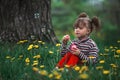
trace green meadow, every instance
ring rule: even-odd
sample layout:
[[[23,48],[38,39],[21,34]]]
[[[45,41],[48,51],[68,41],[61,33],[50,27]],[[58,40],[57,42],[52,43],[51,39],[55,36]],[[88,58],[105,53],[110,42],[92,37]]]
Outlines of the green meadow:
[[[59,53],[60,53],[60,43],[55,44],[57,45],[52,45],[44,42],[42,41],[38,41],[30,42],[27,40],[23,40],[13,44],[9,43],[0,43],[0,80],[119,80],[120,78],[120,41],[115,42],[117,43],[116,46],[110,45],[112,46],[99,46],[100,50],[99,55],[99,62],[94,66],[90,65],[88,66],[87,67],[85,63],[83,66],[79,66],[77,65],[73,67],[70,67],[67,65],[66,64],[64,68],[57,69],[56,71],[55,66],[57,62],[58,62],[61,57]]]

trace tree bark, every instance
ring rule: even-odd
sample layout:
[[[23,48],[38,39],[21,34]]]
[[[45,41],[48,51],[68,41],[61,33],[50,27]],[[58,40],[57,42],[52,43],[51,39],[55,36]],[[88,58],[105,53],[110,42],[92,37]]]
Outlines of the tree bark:
[[[37,38],[36,39],[51,43],[51,42],[55,44],[55,43],[59,42],[56,36],[55,35],[52,25],[51,18],[51,0],[1,0],[0,3],[0,40],[5,41],[15,42],[21,40],[32,38],[33,36]]]

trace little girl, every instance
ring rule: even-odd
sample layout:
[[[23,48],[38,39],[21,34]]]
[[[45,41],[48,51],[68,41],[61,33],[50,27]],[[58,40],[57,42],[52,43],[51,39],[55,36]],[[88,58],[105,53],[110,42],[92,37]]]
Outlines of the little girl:
[[[98,59],[97,61],[98,57],[98,52],[99,50],[95,42],[89,37],[91,33],[95,28],[96,30],[97,31],[100,27],[100,23],[98,18],[97,17],[93,17],[91,20],[86,13],[81,13],[77,19],[74,24],[74,32],[76,36],[76,39],[72,41],[71,42],[70,37],[69,35],[65,35],[62,40],[61,50],[60,54],[61,52],[62,59],[58,62],[59,63],[55,66],[61,68],[65,66],[63,65],[73,66],[79,64],[83,64],[82,60],[83,61],[87,62],[85,63],[89,65],[89,64],[93,64],[97,63]],[[71,43],[67,48],[67,44],[70,39]]]

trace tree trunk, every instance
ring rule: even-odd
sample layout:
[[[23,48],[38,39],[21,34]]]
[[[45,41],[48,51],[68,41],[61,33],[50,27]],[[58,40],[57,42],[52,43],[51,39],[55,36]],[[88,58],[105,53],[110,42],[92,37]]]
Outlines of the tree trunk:
[[[51,0],[0,0],[0,40],[4,41],[8,41],[15,42],[21,40],[32,38],[33,38],[33,36],[40,40],[47,42],[57,43],[58,41],[57,37],[56,37],[52,26],[51,19]]]

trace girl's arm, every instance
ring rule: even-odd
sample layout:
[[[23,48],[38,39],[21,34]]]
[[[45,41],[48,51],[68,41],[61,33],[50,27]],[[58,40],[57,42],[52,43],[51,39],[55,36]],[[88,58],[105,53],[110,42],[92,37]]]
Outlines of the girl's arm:
[[[62,57],[63,56],[68,52],[67,45],[68,41],[70,40],[70,36],[69,35],[65,35],[64,37],[63,35],[62,44],[60,49],[60,53]]]
[[[81,51],[79,55],[80,59],[85,60],[86,63],[87,61],[87,64],[94,64],[98,62],[98,53],[99,49],[95,46],[91,48],[88,54],[89,55],[86,55],[82,52]]]
[[[60,53],[62,57],[63,56],[69,51],[67,48],[67,44],[63,44],[63,42],[60,49]]]

